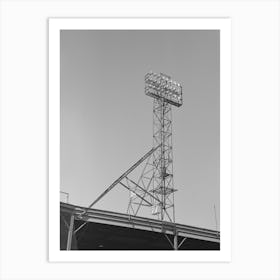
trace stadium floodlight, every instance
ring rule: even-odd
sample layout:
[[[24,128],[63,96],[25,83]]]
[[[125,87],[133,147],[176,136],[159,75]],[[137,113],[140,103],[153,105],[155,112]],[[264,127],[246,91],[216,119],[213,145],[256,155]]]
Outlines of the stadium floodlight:
[[[168,76],[162,73],[158,74],[153,72],[150,72],[145,75],[145,94],[154,98],[162,99],[168,103],[169,103],[178,107],[182,106],[182,86],[178,83],[174,81]]]

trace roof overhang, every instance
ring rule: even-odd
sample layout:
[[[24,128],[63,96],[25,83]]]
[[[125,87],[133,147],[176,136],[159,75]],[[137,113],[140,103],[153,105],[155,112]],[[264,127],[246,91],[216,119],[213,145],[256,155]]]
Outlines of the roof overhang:
[[[99,223],[137,229],[156,232],[163,232],[167,234],[174,234],[175,228],[177,231],[179,236],[193,238],[208,241],[220,243],[220,232],[207,229],[190,226],[185,225],[176,223],[176,224],[171,223],[153,219],[143,217],[133,216],[126,214],[102,210],[94,209],[87,208],[65,203],[60,202],[61,211],[74,215],[76,219],[82,220],[86,222],[90,222]]]

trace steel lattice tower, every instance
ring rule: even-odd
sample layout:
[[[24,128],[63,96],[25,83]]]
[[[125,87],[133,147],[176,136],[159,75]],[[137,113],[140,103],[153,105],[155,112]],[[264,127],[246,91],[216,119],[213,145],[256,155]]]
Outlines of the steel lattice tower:
[[[153,187],[152,192],[160,198],[160,203],[154,200],[153,214],[159,215],[160,220],[165,220],[166,218],[170,221],[175,222],[174,203],[174,190],[175,192],[173,181],[173,163],[172,140],[172,118],[171,105],[161,98],[157,99],[155,98],[153,103],[153,141],[154,147],[160,145],[160,148],[155,151],[153,155],[153,164],[154,170]]]
[[[109,192],[118,185],[120,185],[129,191],[129,200],[127,212],[130,216],[137,216],[140,210],[148,209],[148,213],[156,215],[162,223],[162,231],[165,232],[164,225],[165,222],[174,225],[174,239],[173,244],[165,233],[165,236],[176,251],[180,245],[178,245],[178,236],[175,221],[175,216],[174,193],[173,168],[172,124],[172,105],[179,107],[182,105],[182,86],[178,83],[174,81],[168,76],[162,73],[158,74],[151,72],[145,75],[145,94],[153,98],[153,148],[149,151],[110,185],[81,213],[76,218],[83,219],[89,210]],[[137,181],[130,178],[135,170],[139,170],[139,168],[144,163],[144,167]],[[86,220],[75,232],[81,229],[87,222]]]
[[[173,170],[172,123],[172,105],[179,107],[182,105],[182,89],[181,85],[174,81],[168,76],[162,73],[158,74],[151,72],[145,75],[145,94],[149,96],[153,97],[153,140],[154,152],[148,159],[141,175],[137,183],[133,182],[129,179],[131,193],[128,208],[129,214],[137,215],[141,206],[150,206],[153,215],[157,215],[159,220],[175,223],[174,191]]]

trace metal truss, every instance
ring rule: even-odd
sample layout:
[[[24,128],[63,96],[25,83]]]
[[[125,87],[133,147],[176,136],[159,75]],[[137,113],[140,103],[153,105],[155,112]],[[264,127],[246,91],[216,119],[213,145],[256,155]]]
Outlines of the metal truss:
[[[183,243],[188,240],[188,238],[220,243],[220,232],[217,231],[179,224],[175,224],[168,222],[163,222],[159,220],[125,214],[102,210],[94,209],[90,209],[61,202],[60,205],[62,213],[68,214],[68,219],[67,221],[63,215],[60,216],[68,231],[67,244],[66,249],[71,250],[72,237],[74,234],[77,240],[86,232],[81,230],[89,223],[105,223],[105,224],[131,228],[148,231],[159,232],[163,233],[165,236],[167,241],[174,250],[179,250]],[[75,229],[74,220],[80,220],[81,214],[84,223]],[[176,228],[176,232],[174,232],[174,227]],[[173,235],[173,240],[171,239],[171,235]]]
[[[160,202],[154,201],[153,214],[158,216],[159,220],[166,220],[175,223],[174,198],[174,193],[176,190],[174,189],[173,170],[173,158],[172,135],[172,112],[171,105],[164,100],[164,98],[159,99],[154,99],[153,110],[153,140],[154,146],[160,145],[160,149],[159,149],[153,153],[153,165],[154,169],[153,186],[152,192],[159,198]]]
[[[153,98],[153,147],[160,147],[153,152],[152,157],[148,159],[140,177],[136,183],[128,179],[128,188],[130,188],[130,196],[127,213],[133,215],[137,215],[142,206],[151,207],[151,213],[156,216],[160,220],[175,223],[175,215],[174,196],[175,188],[174,190],[173,167],[173,156],[172,133],[172,106],[180,107],[182,104],[182,86],[178,83],[174,81],[168,76],[162,73],[158,74],[151,72],[145,75],[145,94]]]
[[[89,205],[87,210],[80,214],[80,216],[82,216],[87,213],[88,210],[93,206],[100,200],[110,191],[116,186],[119,184],[129,189],[130,189],[129,187],[125,185],[122,181],[129,178],[127,176],[134,170],[143,162],[153,154],[159,147],[159,146],[153,148],[140,159],[132,166],[126,171],[117,179],[103,192]]]
[[[174,240],[173,245],[174,249],[178,249],[177,234],[175,218],[174,192],[173,167],[172,125],[172,106],[180,107],[183,103],[182,98],[182,86],[178,83],[174,81],[168,76],[162,73],[158,74],[151,72],[145,75],[145,94],[153,98],[153,148],[125,172],[91,203],[88,208],[81,213],[78,218],[83,219],[89,210],[110,191],[118,184],[128,190],[130,195],[127,210],[128,216],[139,216],[139,210],[148,209],[148,213],[158,217],[156,218],[162,222],[162,232],[164,232],[164,223],[169,223],[174,225]],[[142,172],[136,181],[128,176],[144,162],[145,162]],[[85,221],[78,230],[84,226],[88,221]]]
[[[137,182],[127,178],[127,187],[130,191],[130,195],[127,213],[134,216],[138,215],[140,209],[144,206],[150,207],[150,213],[162,221],[175,222],[174,203],[174,193],[175,191],[173,181],[173,162],[172,139],[172,122],[171,105],[163,99],[154,99],[153,112],[153,143],[154,147],[158,147],[148,159]]]

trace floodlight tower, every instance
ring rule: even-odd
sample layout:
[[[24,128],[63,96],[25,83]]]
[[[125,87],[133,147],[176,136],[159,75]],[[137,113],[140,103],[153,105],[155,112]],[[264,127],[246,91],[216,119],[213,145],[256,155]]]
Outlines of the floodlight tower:
[[[162,73],[158,74],[151,72],[145,75],[145,94],[153,98],[153,143],[154,147],[160,145],[160,148],[153,153],[153,161],[154,173],[153,180],[152,191],[160,200],[160,204],[158,201],[154,200],[153,214],[159,215],[159,219],[175,222],[174,191],[175,193],[173,178],[173,158],[172,135],[172,105],[179,107],[182,105],[182,86],[178,83],[174,81],[168,76]]]
[[[128,216],[138,216],[140,210],[144,210],[145,206],[150,210],[149,214],[157,215],[158,219],[162,222],[162,232],[166,232],[164,228],[165,223],[171,223],[174,227],[174,241],[172,245],[176,251],[178,248],[178,234],[176,229],[175,218],[174,193],[173,168],[172,126],[172,105],[179,107],[182,105],[182,86],[178,83],[174,81],[168,76],[162,73],[158,74],[150,72],[145,75],[145,94],[153,98],[153,148],[149,151],[109,186],[90,204],[86,210],[79,214],[78,219],[86,219],[87,212],[91,208],[109,192],[118,185],[123,187],[129,191],[130,196],[127,210]],[[131,179],[132,173],[145,163],[138,180]],[[81,229],[88,222],[86,220],[75,232]],[[167,239],[171,242],[166,234]]]
[[[151,206],[153,215],[157,215],[159,220],[175,223],[174,191],[173,170],[172,123],[172,105],[179,107],[182,105],[182,86],[178,83],[172,80],[171,77],[161,73],[159,74],[150,72],[145,75],[145,94],[153,98],[153,145],[155,150],[147,162],[140,178],[131,190],[131,195],[127,213],[137,215],[140,206]],[[142,198],[149,198],[150,205],[145,203]]]

